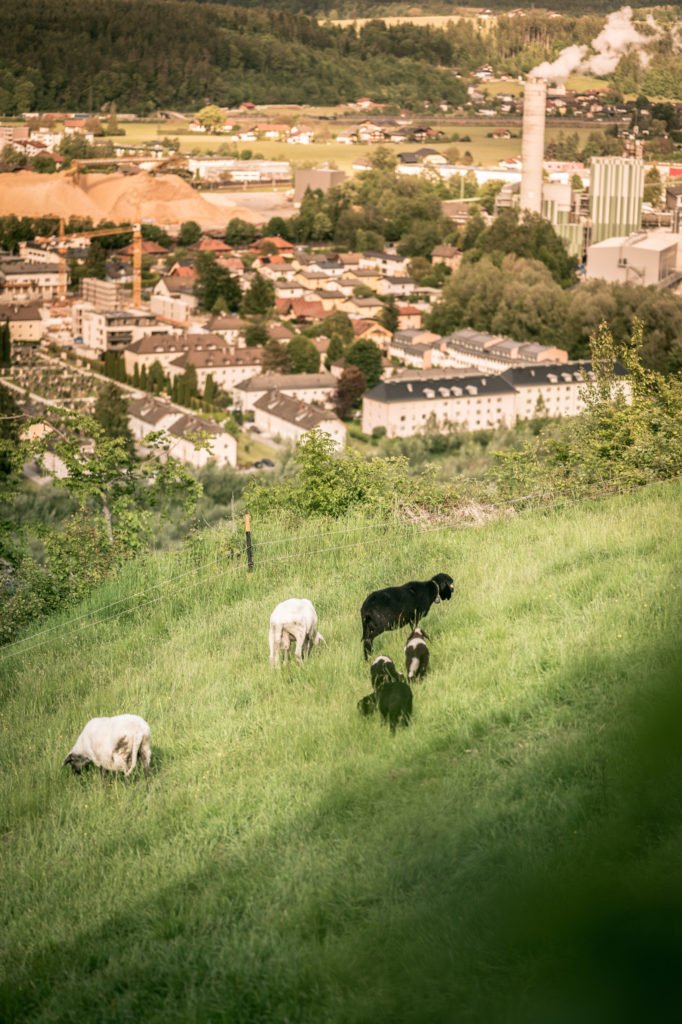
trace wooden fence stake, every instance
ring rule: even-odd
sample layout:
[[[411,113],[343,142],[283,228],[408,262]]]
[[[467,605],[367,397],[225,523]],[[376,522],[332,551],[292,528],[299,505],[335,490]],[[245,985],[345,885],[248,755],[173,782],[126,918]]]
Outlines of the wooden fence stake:
[[[246,512],[244,520],[246,539],[247,565],[249,571],[253,571],[254,567],[252,547],[251,530],[251,523],[250,514]]]

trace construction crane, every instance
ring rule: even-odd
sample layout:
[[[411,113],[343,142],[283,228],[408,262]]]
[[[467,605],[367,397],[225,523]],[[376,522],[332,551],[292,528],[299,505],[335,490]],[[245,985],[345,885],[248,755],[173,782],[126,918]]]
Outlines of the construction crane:
[[[131,227],[105,228],[75,232],[67,235],[65,231],[65,224],[64,219],[60,217],[59,232],[57,236],[57,251],[60,261],[60,279],[58,291],[58,297],[61,302],[66,298],[67,279],[68,275],[66,257],[68,241],[83,238],[93,238],[124,234],[129,234],[132,229],[133,242],[132,264],[133,274],[133,307],[139,308],[141,303],[142,251],[142,233],[140,224],[135,224]],[[36,237],[35,242],[44,243],[52,241],[52,237]]]
[[[145,164],[157,171],[167,168],[177,168],[179,164],[185,165],[186,161],[177,153],[166,156],[156,156],[151,155],[132,157],[104,157],[73,159],[69,167],[62,173],[66,177],[73,177],[77,182],[83,170],[87,173],[87,167],[102,167],[115,166],[119,168],[136,168],[141,171],[145,169],[141,166]]]

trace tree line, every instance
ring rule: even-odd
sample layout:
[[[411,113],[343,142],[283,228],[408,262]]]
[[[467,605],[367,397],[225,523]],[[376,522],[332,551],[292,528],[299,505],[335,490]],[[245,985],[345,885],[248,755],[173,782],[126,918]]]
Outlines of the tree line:
[[[67,6],[58,0],[8,0],[0,6],[0,114],[9,115],[60,108],[94,112],[114,103],[129,112],[148,113],[165,107],[190,111],[209,102],[232,106],[244,101],[331,104],[357,100],[361,94],[393,105],[416,107],[424,102],[461,104],[467,99],[464,84],[451,71],[466,74],[485,61],[514,74],[523,73],[571,43],[588,43],[600,31],[602,19],[594,15],[551,18],[545,13],[529,11],[526,18],[501,18],[483,33],[471,18],[439,28],[409,24],[390,26],[378,19],[357,27],[317,23],[311,6],[297,0],[289,4],[241,6],[168,0],[71,0]],[[648,68],[643,71],[637,89],[673,96],[682,68],[671,31],[663,33]],[[635,72],[627,64],[624,74],[629,79]]]
[[[400,105],[425,101],[461,103],[466,96],[464,86],[455,76],[433,64],[452,65],[448,43],[428,29],[407,39],[388,31],[378,40],[354,31],[318,25],[313,19],[283,11],[247,11],[235,7],[161,0],[72,0],[66,7],[57,0],[11,0],[0,7],[0,112],[11,115],[33,110],[69,109],[95,111],[114,101],[120,109],[143,113],[166,107],[193,110],[209,101],[232,106],[244,101],[334,104],[352,100],[367,92],[376,98]]]

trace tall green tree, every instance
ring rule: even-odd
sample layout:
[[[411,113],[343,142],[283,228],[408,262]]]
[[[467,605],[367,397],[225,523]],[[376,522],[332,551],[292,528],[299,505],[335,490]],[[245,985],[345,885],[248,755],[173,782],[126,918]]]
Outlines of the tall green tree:
[[[287,351],[292,367],[292,372],[297,373],[315,373],[319,371],[320,363],[320,355],[314,344],[307,338],[303,335],[296,335],[289,342],[287,346]]]
[[[264,316],[271,312],[275,303],[275,291],[274,284],[256,271],[249,289],[244,295],[241,305],[241,311],[243,315],[252,316]]]
[[[364,375],[368,388],[372,388],[380,381],[382,369],[382,358],[380,349],[372,340],[362,339],[353,343],[348,349],[345,357],[347,364],[358,367]]]
[[[157,359],[150,366],[147,376],[147,386],[150,391],[155,394],[159,394],[167,388],[168,384],[168,380],[161,364]]]
[[[292,363],[286,347],[274,339],[270,339],[265,346],[262,367],[264,373],[288,373],[292,372]]]
[[[133,436],[129,426],[129,418],[127,402],[120,389],[113,383],[107,383],[100,388],[96,402],[93,417],[103,428],[108,437],[121,439],[127,451],[132,452],[134,447]]]
[[[238,310],[242,297],[241,288],[238,281],[234,278],[227,269],[218,265],[213,254],[202,254],[197,261],[197,282],[195,290],[200,306],[203,310],[219,312],[228,311],[234,312]]]
[[[380,321],[385,328],[393,333],[398,329],[398,325],[399,319],[397,303],[393,296],[389,296],[383,300],[384,306],[380,316]]]
[[[11,358],[12,354],[11,347],[11,335],[9,323],[10,322],[6,321],[0,325],[0,366],[7,367],[11,365]]]
[[[180,228],[177,241],[179,246],[186,247],[196,244],[201,237],[202,232],[200,225],[196,222],[191,220],[183,222]]]
[[[342,372],[334,398],[334,406],[338,416],[342,419],[347,419],[367,388],[367,382],[364,374],[360,368],[350,364]]]
[[[237,248],[249,245],[258,237],[258,230],[252,225],[240,218],[232,218],[227,225],[225,233],[225,240],[228,244]]]
[[[191,407],[193,399],[198,397],[198,386],[196,369],[193,365],[188,365],[183,374],[179,375],[174,378],[171,391],[171,395],[174,401],[185,407]]]

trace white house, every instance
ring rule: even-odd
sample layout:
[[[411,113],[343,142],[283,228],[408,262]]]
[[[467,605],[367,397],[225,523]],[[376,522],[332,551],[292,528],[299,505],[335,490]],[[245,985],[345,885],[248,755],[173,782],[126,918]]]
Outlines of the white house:
[[[333,413],[317,409],[303,402],[274,390],[261,396],[254,405],[254,421],[257,428],[271,437],[296,442],[312,429],[318,429],[330,435],[334,441],[337,448],[342,448],[346,442],[346,427]]]
[[[330,373],[323,372],[319,373],[279,374],[271,373],[258,375],[242,381],[234,388],[234,401],[237,408],[243,411],[252,411],[259,399],[265,394],[274,390],[281,394],[309,404],[313,403],[330,408],[338,385],[336,377]]]
[[[130,429],[135,439],[143,444],[145,438],[149,433],[163,430],[169,434],[172,440],[170,454],[178,460],[198,468],[205,466],[208,462],[213,461],[219,466],[237,466],[237,443],[235,438],[213,421],[205,420],[163,399],[145,396],[130,401],[128,407]],[[210,450],[205,449],[199,442],[200,434],[209,435]]]

